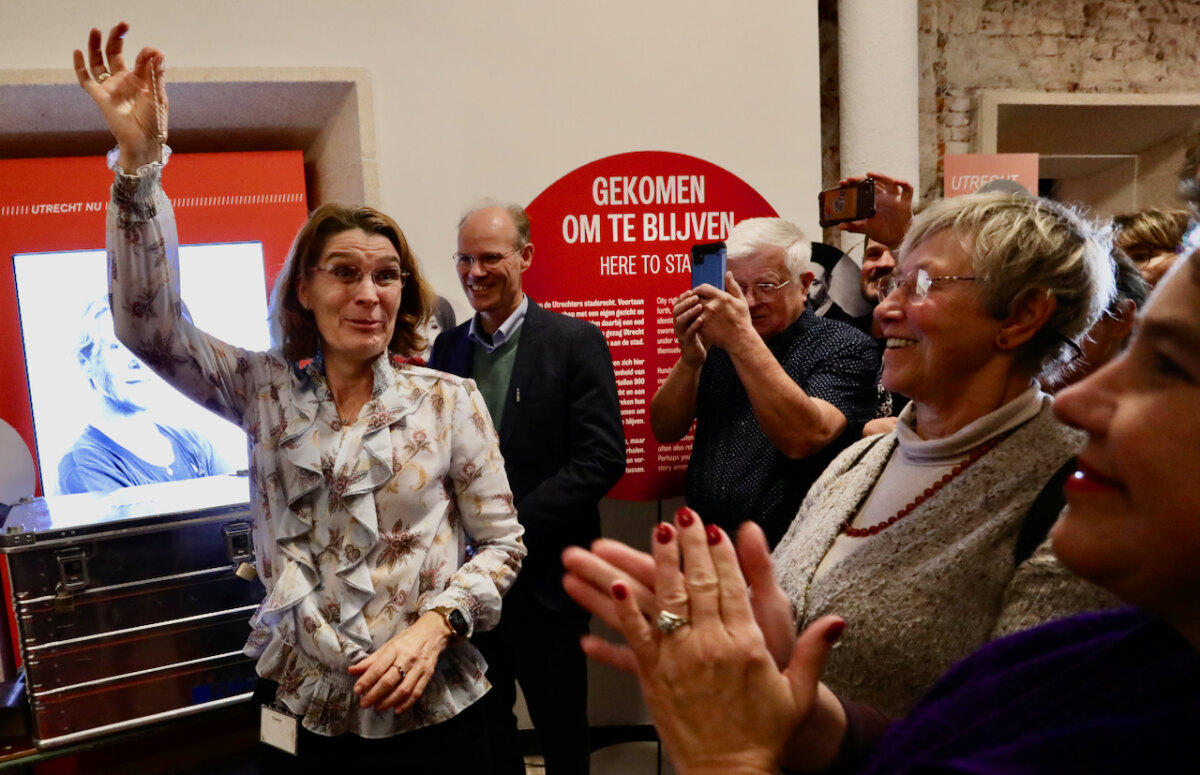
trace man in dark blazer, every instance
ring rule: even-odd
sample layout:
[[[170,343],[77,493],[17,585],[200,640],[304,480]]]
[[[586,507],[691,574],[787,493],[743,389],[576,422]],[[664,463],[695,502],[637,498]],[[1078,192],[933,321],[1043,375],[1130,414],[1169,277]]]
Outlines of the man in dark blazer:
[[[578,641],[587,630],[589,615],[570,600],[562,589],[561,550],[570,545],[587,545],[601,534],[597,503],[625,472],[625,443],[611,358],[603,335],[593,324],[542,309],[522,292],[522,274],[531,264],[535,246],[529,241],[529,221],[521,207],[488,205],[469,212],[460,220],[455,260],[463,290],[476,313],[470,321],[438,336],[429,362],[432,367],[475,379],[493,418],[529,553],[516,583],[505,597],[498,627],[473,639],[489,663],[488,677],[494,686],[484,699],[496,773],[523,775],[525,769],[514,716],[515,682],[520,682],[540,742],[548,775],[587,773],[589,755],[586,662]]]

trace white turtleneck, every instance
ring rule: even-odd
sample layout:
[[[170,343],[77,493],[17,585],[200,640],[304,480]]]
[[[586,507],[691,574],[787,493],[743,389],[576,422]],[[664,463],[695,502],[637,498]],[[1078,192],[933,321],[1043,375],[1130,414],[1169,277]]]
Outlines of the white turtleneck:
[[[1051,399],[1036,383],[1011,401],[944,438],[927,440],[920,437],[915,428],[915,405],[911,403],[902,410],[897,427],[898,453],[891,456],[874,487],[852,522],[853,527],[864,528],[886,521],[969,456],[971,451],[992,438],[1014,429],[1034,418]],[[818,567],[813,581],[820,579],[827,570],[875,537],[851,537],[840,533]]]

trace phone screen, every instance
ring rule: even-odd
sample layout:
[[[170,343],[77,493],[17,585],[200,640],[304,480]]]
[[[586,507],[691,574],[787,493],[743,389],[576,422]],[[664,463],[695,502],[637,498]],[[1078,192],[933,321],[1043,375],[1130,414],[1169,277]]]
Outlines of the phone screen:
[[[853,188],[839,188],[827,192],[823,200],[823,221],[839,221],[853,216],[857,208],[857,190]]]
[[[823,191],[819,194],[819,223],[823,228],[840,223],[868,218],[875,214],[874,191],[874,181],[869,178],[854,184]]]
[[[727,258],[726,246],[724,242],[694,244],[691,249],[692,273],[692,289],[702,284],[708,284],[718,289],[724,290]]]

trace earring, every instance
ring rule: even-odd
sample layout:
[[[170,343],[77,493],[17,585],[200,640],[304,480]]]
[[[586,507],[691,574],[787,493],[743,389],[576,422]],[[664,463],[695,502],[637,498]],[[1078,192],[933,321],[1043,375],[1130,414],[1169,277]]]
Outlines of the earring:
[[[997,338],[996,343],[998,347],[1005,348],[1009,346],[1009,341],[1008,337],[1002,335]]]

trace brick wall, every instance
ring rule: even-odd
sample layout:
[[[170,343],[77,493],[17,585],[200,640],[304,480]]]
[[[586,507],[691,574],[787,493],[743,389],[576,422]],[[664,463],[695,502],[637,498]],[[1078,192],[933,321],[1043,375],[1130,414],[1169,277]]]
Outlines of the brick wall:
[[[921,200],[941,195],[943,155],[978,151],[978,93],[984,89],[1013,89],[1055,92],[1130,93],[1192,92],[1200,89],[1200,0],[919,0],[920,103],[919,107]],[[836,89],[836,0],[820,0],[822,86]],[[836,182],[838,166],[837,146],[827,141],[838,136],[837,101],[822,97],[822,114],[825,184]],[[832,77],[825,69],[832,60]]]

